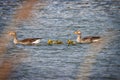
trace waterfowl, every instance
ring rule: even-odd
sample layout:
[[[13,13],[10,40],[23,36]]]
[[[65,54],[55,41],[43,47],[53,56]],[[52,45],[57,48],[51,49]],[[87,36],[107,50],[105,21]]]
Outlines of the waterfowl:
[[[63,42],[59,40],[50,40],[50,38],[47,42],[48,45],[57,44],[63,44]]]
[[[47,42],[48,45],[52,45],[53,44],[53,40],[50,40],[50,38]]]
[[[10,34],[8,35],[13,36],[13,43],[16,44],[31,45],[38,44],[39,44],[42,38],[27,38],[22,40],[18,40],[17,37],[17,36],[16,32],[12,32],[12,31],[8,33]]]
[[[55,40],[54,39],[53,44],[62,44],[64,43],[60,40]]]
[[[76,41],[79,43],[91,43],[100,41],[101,37],[99,36],[90,36],[82,38],[81,34],[83,34],[79,31],[81,30],[78,30],[74,32],[75,35],[76,33],[77,37]]]
[[[75,42],[71,40],[67,40],[67,44],[70,45],[75,45],[76,43]]]

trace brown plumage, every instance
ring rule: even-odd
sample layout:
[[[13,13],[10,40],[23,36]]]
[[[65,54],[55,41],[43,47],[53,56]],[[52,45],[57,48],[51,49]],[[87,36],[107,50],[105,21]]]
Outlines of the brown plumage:
[[[43,38],[27,38],[22,40],[18,40],[17,37],[17,36],[16,32],[9,32],[9,35],[13,36],[14,40],[13,38],[13,43],[15,44],[19,44],[28,45],[37,44],[41,42],[39,41]]]
[[[78,30],[74,32],[75,35],[76,33],[77,37],[76,41],[79,43],[89,43],[96,42],[100,41],[101,37],[99,36],[88,36],[83,38],[82,39],[81,34],[80,30]]]
[[[42,38],[28,38],[26,39],[21,40],[19,41],[26,42],[27,41],[31,43],[32,42],[36,41],[37,40]]]

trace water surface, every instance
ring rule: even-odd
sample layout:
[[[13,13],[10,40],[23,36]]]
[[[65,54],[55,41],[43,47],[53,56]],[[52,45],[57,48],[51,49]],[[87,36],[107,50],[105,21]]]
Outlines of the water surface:
[[[119,44],[120,40],[119,41],[120,33],[120,26],[119,28],[120,23],[119,6],[120,2],[119,1],[107,0],[102,1],[100,0],[54,0],[51,2],[42,9],[39,7],[41,6],[39,1],[35,5],[33,10],[32,11],[32,16],[33,17],[28,20],[23,22],[17,26],[17,35],[19,39],[21,39],[29,37],[41,37],[43,38],[40,45],[36,46],[27,46],[19,45],[13,46],[12,41],[10,42],[10,46],[6,55],[12,56],[15,54],[20,54],[20,50],[27,51],[28,51],[26,59],[25,57],[20,64],[17,64],[17,67],[13,70],[9,79],[10,80],[65,80],[119,80],[120,68],[119,58],[120,46]],[[102,37],[102,41],[100,43],[84,44],[77,44],[73,46],[68,46],[66,43],[67,40],[70,39],[75,41],[77,36],[72,33],[76,30],[81,30],[83,37],[86,36],[92,36],[92,35],[96,36],[100,35]],[[1,21],[0,26],[1,30],[5,29],[5,24],[6,26],[8,21],[12,19],[12,15],[15,11],[11,11],[11,14],[6,13],[10,13],[7,9],[4,15],[5,16],[1,16]],[[65,43],[61,45],[47,45],[47,40],[49,39],[57,40],[61,40]],[[7,15],[8,17],[5,23],[2,18],[6,18]],[[13,10],[14,6],[12,6],[8,9]],[[5,7],[1,5],[2,11],[3,12],[4,12],[3,8]],[[16,1],[16,5],[18,2],[19,6],[21,3]],[[4,0],[3,3],[7,3]]]

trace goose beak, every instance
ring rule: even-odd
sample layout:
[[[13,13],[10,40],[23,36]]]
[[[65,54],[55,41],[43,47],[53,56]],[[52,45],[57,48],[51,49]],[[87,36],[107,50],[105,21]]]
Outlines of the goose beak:
[[[76,30],[75,32],[72,33],[77,34]]]
[[[10,32],[7,32],[8,35],[10,35]]]

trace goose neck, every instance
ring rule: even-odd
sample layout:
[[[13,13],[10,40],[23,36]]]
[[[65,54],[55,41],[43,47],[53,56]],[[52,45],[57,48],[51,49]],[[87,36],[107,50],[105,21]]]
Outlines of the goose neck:
[[[76,42],[77,40],[77,42],[81,42],[81,35],[78,35],[77,38]]]

